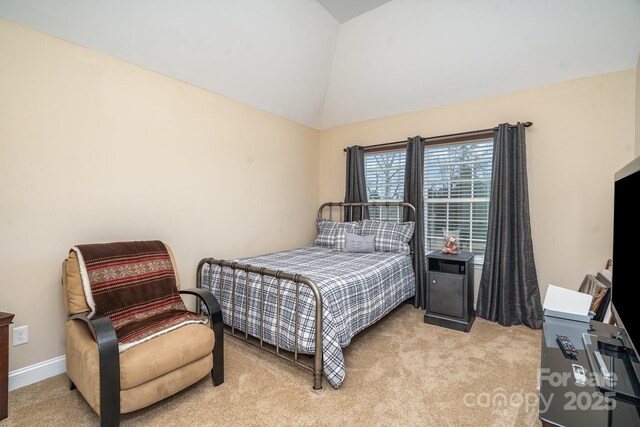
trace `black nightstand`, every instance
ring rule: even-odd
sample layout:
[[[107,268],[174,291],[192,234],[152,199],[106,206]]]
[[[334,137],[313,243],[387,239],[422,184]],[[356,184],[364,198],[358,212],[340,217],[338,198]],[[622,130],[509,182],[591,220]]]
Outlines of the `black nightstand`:
[[[473,263],[474,253],[462,252],[456,255],[444,254],[438,250],[426,255],[427,273],[427,306],[423,322],[466,332],[469,331],[475,319],[474,300],[474,267]]]

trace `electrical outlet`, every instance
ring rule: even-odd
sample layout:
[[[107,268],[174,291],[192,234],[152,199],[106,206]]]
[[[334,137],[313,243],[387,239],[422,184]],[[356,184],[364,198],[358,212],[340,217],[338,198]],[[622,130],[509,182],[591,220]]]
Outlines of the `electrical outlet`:
[[[28,343],[28,325],[23,325],[25,326],[15,327],[13,329],[13,346],[15,346],[24,344]]]

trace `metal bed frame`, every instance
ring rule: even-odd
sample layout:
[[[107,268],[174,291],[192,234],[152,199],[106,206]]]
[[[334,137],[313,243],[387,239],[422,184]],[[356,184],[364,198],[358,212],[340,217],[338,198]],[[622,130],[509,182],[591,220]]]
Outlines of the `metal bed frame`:
[[[223,268],[232,269],[232,299],[231,326],[224,327],[226,333],[291,362],[313,373],[313,390],[322,389],[323,366],[322,325],[323,313],[322,296],[318,287],[313,281],[303,275],[273,270],[263,267],[258,267],[233,261],[229,261],[212,258],[204,258],[198,263],[196,288],[202,288],[202,271],[206,264],[210,270],[215,265],[220,268],[220,288],[219,301],[221,308],[223,301]],[[261,292],[260,321],[260,337],[253,337],[246,331],[236,332],[235,324],[236,274],[238,270],[245,272],[245,290],[249,293],[249,273],[260,275]],[[315,335],[315,352],[313,356],[313,362],[311,366],[298,359],[299,307],[300,285],[307,286],[314,295],[316,304],[315,319],[316,328]],[[287,351],[280,348],[280,297],[282,280],[286,280],[294,283],[296,287],[294,338],[294,347],[293,356]],[[353,218],[354,208],[360,209],[360,218],[365,208],[372,207],[386,207],[386,221],[390,221],[390,208],[396,207],[397,212],[397,222],[402,222],[404,208],[408,209],[414,221],[416,216],[415,207],[409,203],[397,201],[386,201],[384,202],[362,202],[358,203],[336,202],[323,203],[318,210],[318,219],[322,219],[324,209],[329,208],[328,219],[333,220],[333,208],[339,208],[339,220],[342,222],[348,208],[351,218]],[[277,279],[276,340],[275,346],[264,342],[264,277],[271,277]],[[248,329],[249,304],[247,302],[244,313],[245,329]],[[246,295],[246,301],[249,301],[249,295]]]

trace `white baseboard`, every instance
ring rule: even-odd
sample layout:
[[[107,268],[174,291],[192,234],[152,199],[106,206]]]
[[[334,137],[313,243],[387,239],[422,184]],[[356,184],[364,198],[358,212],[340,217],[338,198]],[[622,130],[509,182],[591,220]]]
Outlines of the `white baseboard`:
[[[55,358],[9,372],[8,379],[8,385],[9,391],[17,389],[66,372],[66,356],[63,355]]]

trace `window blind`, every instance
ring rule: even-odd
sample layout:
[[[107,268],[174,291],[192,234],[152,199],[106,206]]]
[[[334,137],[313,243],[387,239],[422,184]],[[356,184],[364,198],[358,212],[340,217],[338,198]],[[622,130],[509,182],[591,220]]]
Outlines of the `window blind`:
[[[365,177],[368,199],[370,201],[380,201],[403,200],[404,194],[404,186],[405,164],[406,153],[403,149],[402,151],[394,151],[365,155]],[[377,206],[369,208],[370,219],[389,220],[399,220],[402,214],[401,209],[397,207],[389,207]]]
[[[424,194],[425,200],[425,241],[427,250],[441,249],[444,231],[458,231],[460,235],[459,244],[460,250],[473,252],[479,255],[484,254],[486,244],[492,168],[493,140],[484,140],[475,142],[426,147],[424,168],[425,180]]]

